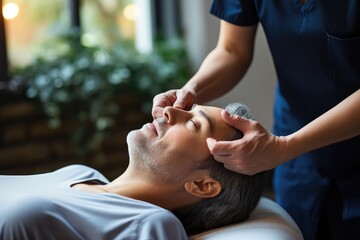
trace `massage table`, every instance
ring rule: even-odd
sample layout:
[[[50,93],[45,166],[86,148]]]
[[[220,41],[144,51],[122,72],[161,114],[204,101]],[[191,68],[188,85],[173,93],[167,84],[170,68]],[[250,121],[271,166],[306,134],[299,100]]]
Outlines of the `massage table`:
[[[259,203],[250,216],[249,219],[244,222],[239,223],[220,228],[207,231],[203,233],[192,236],[188,239],[193,240],[269,240],[303,240],[303,237],[298,227],[294,221],[285,210],[276,203],[268,198],[262,197],[259,202]]]

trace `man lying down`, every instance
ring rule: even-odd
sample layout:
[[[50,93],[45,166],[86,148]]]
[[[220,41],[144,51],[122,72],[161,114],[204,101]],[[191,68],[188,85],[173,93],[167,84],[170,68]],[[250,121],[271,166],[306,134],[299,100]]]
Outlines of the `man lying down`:
[[[127,136],[129,155],[129,165],[126,171],[111,183],[98,171],[82,165],[71,165],[49,173],[24,176],[0,176],[0,239],[97,239],[187,239],[187,235],[191,235],[210,229],[246,220],[259,201],[262,191],[264,173],[251,176],[241,175],[225,169],[222,164],[213,159],[206,145],[206,137],[212,137],[219,140],[234,140],[242,137],[242,133],[226,124],[220,116],[221,108],[197,105],[191,111],[184,111],[169,106],[164,109],[163,117],[145,125],[140,129],[132,131]],[[240,104],[232,104],[226,107],[228,112],[250,118],[246,107]]]

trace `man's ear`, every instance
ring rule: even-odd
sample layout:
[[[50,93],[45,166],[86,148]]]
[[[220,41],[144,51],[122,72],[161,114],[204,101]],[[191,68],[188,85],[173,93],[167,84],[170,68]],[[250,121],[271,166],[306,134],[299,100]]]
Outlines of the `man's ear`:
[[[217,196],[221,191],[222,190],[222,186],[220,182],[208,176],[204,176],[204,177],[192,180],[185,183],[184,187],[187,192],[192,195],[202,198],[209,198]]]

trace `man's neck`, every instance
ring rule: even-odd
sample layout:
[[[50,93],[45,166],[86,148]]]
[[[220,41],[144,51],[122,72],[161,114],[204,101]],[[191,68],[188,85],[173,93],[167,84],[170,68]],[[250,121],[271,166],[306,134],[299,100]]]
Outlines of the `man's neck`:
[[[154,183],[144,179],[138,174],[133,174],[129,171],[127,171],[110,183],[105,185],[98,185],[90,182],[78,184],[72,187],[81,190],[96,193],[102,193],[106,192],[113,193],[126,197],[151,203],[169,210],[173,210],[184,206],[189,205],[197,201],[194,197],[188,194],[181,185],[171,184],[158,183]]]
[[[123,196],[147,202],[151,203],[169,210],[173,210],[193,203],[199,199],[196,199],[185,191],[183,184],[177,183],[173,183],[153,182],[149,181],[146,177],[139,176],[138,172],[134,173],[130,171],[126,171],[126,172],[109,184],[107,186],[108,189],[113,192]]]

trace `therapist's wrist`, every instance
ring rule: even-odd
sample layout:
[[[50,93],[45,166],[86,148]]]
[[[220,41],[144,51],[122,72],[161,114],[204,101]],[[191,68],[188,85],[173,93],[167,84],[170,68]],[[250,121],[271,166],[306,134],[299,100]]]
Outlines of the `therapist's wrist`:
[[[282,161],[286,162],[295,158],[306,152],[306,145],[297,134],[298,133],[294,133],[286,136],[284,136],[285,148],[284,160]]]

